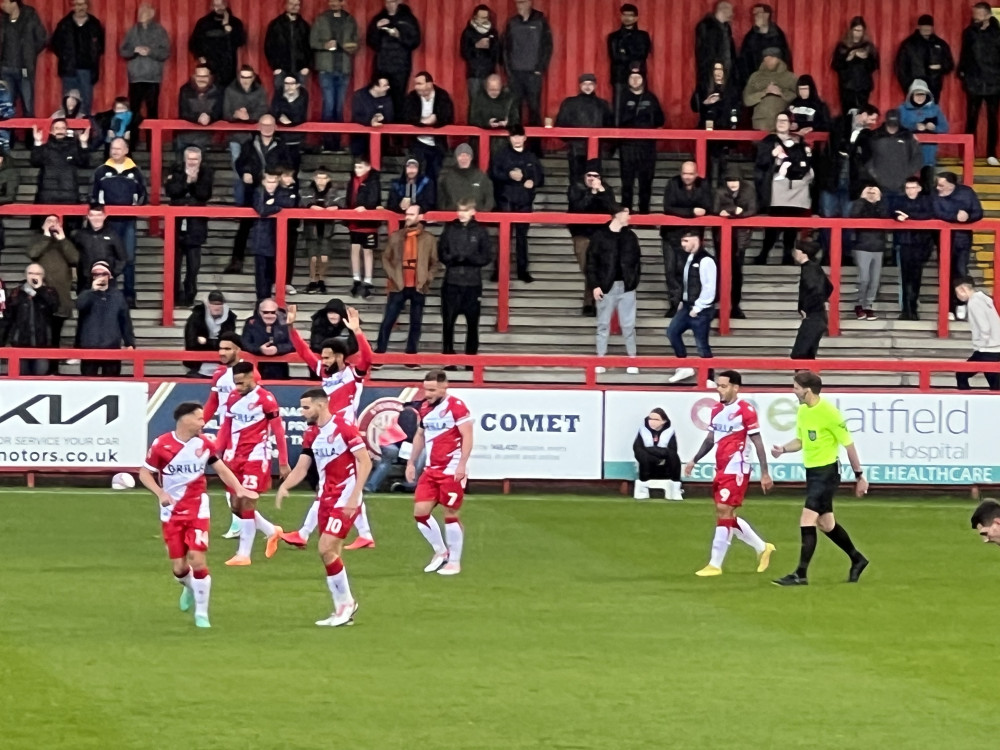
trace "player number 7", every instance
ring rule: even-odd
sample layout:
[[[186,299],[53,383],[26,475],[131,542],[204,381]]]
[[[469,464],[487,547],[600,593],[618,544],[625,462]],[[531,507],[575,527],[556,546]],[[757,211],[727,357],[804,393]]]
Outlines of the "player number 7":
[[[449,507],[453,507],[456,502],[458,498],[458,493],[454,492],[448,492],[448,498],[445,505]]]

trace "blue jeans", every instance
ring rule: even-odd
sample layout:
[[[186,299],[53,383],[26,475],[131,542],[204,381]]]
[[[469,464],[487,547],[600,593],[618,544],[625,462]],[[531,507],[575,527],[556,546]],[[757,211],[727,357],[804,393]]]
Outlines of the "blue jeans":
[[[407,301],[410,301],[409,331],[406,346],[405,353],[410,354],[417,353],[421,333],[422,319],[425,300],[425,295],[418,292],[412,287],[407,287],[401,291],[389,292],[383,320],[379,331],[376,348],[376,352],[384,353],[387,349],[392,330]]]
[[[22,101],[22,117],[34,117],[34,99],[33,95],[34,83],[32,76],[22,75],[21,69],[4,66],[0,71],[0,76],[9,89],[12,101],[15,105],[19,97]]]
[[[364,487],[364,492],[377,493],[394,465],[398,459],[400,449],[398,444],[383,446],[381,457],[375,465]],[[426,451],[424,451],[414,460],[417,479],[423,470],[426,462]],[[404,478],[403,487],[406,491],[414,491],[417,483],[407,483]]]
[[[134,300],[136,296],[135,287],[135,267],[137,236],[136,220],[132,219],[108,218],[107,223],[110,229],[118,235],[126,251],[127,261],[124,272],[124,280],[123,293],[127,300]]]
[[[700,358],[712,358],[713,354],[709,342],[709,334],[713,313],[713,307],[701,311],[694,317],[690,316],[688,303],[683,302],[672,319],[666,334],[677,358],[687,358],[687,350],[683,340],[683,335],[687,330],[692,330]]]
[[[81,108],[82,112],[88,115],[92,115],[93,91],[93,85],[92,72],[89,70],[78,70],[74,76],[61,76],[62,86],[62,94],[64,98],[70,90],[75,89],[79,90],[81,97]]]
[[[322,96],[321,122],[344,122],[344,105],[351,76],[347,74],[321,71],[317,74]],[[339,144],[340,138],[334,134],[326,134],[324,140],[327,144],[334,143]]]

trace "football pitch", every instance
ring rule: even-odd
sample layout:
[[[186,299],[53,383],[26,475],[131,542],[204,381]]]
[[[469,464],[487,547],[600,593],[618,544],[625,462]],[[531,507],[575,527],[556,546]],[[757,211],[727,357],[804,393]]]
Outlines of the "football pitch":
[[[373,750],[579,748],[994,748],[993,718],[1000,680],[995,664],[1000,550],[982,545],[967,524],[974,502],[937,496],[838,500],[838,516],[872,564],[858,585],[845,584],[848,564],[842,553],[821,535],[808,588],[781,589],[769,581],[794,569],[798,554],[798,499],[752,497],[744,514],[777,549],[769,572],[756,575],[753,551],[734,539],[722,578],[699,579],[692,574],[706,563],[714,524],[710,502],[702,496],[675,503],[566,495],[469,495],[464,512],[467,535],[461,576],[449,578],[422,573],[431,552],[413,525],[409,497],[381,495],[368,498],[377,548],[346,553],[346,564],[360,609],[353,628],[325,629],[312,624],[332,610],[313,539],[305,552],[284,546],[268,561],[258,536],[251,568],[226,568],[236,542],[218,537],[228,527],[228,508],[213,488],[211,631],[198,630],[177,607],[178,593],[160,539],[155,501],[146,493],[71,489],[0,491],[3,568],[0,590],[0,748],[73,748],[360,748]],[[268,496],[261,510],[287,529],[296,529],[310,500],[300,492],[278,513]]]

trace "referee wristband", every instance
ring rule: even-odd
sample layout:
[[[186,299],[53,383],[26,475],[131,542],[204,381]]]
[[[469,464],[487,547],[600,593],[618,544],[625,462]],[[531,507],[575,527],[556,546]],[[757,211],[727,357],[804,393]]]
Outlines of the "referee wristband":
[[[856,479],[860,479],[863,477],[864,471],[862,470],[857,470],[854,472],[855,478]]]

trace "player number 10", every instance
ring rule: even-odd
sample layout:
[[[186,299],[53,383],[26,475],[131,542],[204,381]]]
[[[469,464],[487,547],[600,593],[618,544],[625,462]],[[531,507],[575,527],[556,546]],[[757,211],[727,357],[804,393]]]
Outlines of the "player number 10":
[[[329,518],[326,527],[326,532],[332,534],[338,534],[342,527],[342,520],[338,518]]]

